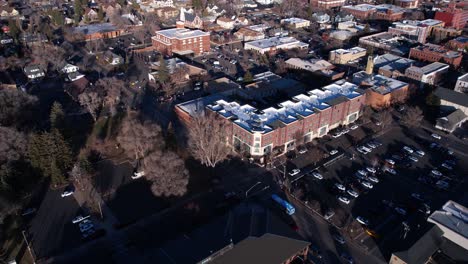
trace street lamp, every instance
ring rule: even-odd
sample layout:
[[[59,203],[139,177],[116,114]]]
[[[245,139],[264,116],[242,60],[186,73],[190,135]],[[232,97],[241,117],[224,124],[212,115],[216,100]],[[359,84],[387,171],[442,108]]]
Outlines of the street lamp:
[[[250,191],[255,187],[260,184],[262,183],[259,181],[256,183],[248,189],[245,193],[245,198],[249,197],[248,196],[248,192]]]

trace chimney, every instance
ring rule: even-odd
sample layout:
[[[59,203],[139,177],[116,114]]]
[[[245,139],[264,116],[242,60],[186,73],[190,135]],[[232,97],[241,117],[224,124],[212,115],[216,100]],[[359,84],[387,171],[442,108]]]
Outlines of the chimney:
[[[183,21],[177,21],[176,24],[176,28],[184,28],[185,24]]]
[[[368,75],[372,75],[373,73],[374,63],[374,59],[373,55],[369,55],[368,58],[366,68],[366,72]]]

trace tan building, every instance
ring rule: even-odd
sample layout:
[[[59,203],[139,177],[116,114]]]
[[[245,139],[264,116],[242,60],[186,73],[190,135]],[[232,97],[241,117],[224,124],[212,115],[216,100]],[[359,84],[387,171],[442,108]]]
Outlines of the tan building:
[[[167,19],[177,17],[179,14],[179,10],[173,7],[163,7],[161,8],[155,9],[155,13],[158,15],[156,16]]]
[[[291,17],[291,18],[282,19],[280,24],[284,24],[296,29],[298,28],[309,27],[310,25],[310,21],[308,20],[303,19],[295,17]]]
[[[359,47],[353,47],[355,48],[347,49],[339,49],[331,51],[330,52],[329,60],[331,63],[338,64],[346,64],[351,61],[357,60],[365,56],[366,56],[367,50],[363,48]]]
[[[243,27],[245,28],[241,28],[236,32],[234,34],[235,37],[243,41],[248,41],[264,39],[265,38],[265,34],[264,33],[260,31],[254,30],[248,27]]]

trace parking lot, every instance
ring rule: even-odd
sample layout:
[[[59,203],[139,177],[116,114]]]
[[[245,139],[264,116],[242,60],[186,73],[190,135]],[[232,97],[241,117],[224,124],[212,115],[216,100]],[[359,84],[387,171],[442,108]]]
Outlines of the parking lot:
[[[453,153],[441,144],[445,139],[436,139],[422,129],[411,135],[407,135],[405,130],[397,126],[372,141],[379,143],[373,148],[365,143],[373,140],[367,138],[351,147],[347,148],[345,135],[330,140],[324,144],[327,151],[340,148],[340,144],[345,147],[343,158],[338,159],[327,166],[321,166],[316,170],[312,171],[316,166],[306,163],[308,153],[303,154],[292,160],[292,164],[299,164],[300,174],[299,180],[293,182],[291,193],[301,200],[306,207],[323,215],[332,212],[329,222],[340,228],[340,232],[366,251],[378,255],[382,254],[388,259],[391,253],[406,248],[417,240],[430,226],[426,220],[428,214],[442,206],[447,200],[456,198],[455,193],[466,185],[463,179],[459,177],[467,169],[458,153]],[[364,154],[356,149],[363,145],[370,153]],[[404,150],[405,145],[412,150]],[[324,178],[316,177],[313,172]],[[417,155],[416,150],[423,151]],[[370,183],[366,188],[364,182]],[[451,166],[443,167],[444,163]],[[292,172],[289,166],[287,172]],[[356,221],[357,216],[361,222]]]

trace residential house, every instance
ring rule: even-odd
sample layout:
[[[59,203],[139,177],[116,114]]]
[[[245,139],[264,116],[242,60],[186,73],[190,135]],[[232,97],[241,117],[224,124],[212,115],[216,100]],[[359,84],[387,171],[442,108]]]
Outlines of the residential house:
[[[24,72],[27,77],[32,80],[38,79],[43,77],[45,76],[45,72],[41,65],[35,64],[30,64],[24,68]]]
[[[61,72],[66,73],[70,73],[77,72],[79,69],[79,67],[71,64],[69,63],[64,63],[63,67],[61,67]]]
[[[179,9],[177,9],[173,7],[161,7],[163,8],[159,8],[155,9],[155,13],[158,15],[156,16],[167,19],[174,18],[178,16],[179,16]]]
[[[282,19],[281,22],[281,24],[286,25],[289,27],[296,29],[301,28],[308,27],[310,26],[310,22],[311,21],[300,18],[295,17],[291,17],[291,18]]]
[[[448,44],[452,49],[460,51],[468,51],[468,37],[466,36],[461,36],[454,39],[450,40]]]
[[[17,10],[13,7],[8,6],[8,4],[3,4],[5,5],[0,6],[0,18],[4,18],[2,19],[14,17],[19,15],[19,11]]]
[[[109,51],[104,52],[103,57],[103,59],[107,62],[112,65],[119,65],[124,63],[124,59],[123,57],[112,52],[108,50]]]
[[[184,22],[184,26],[188,28],[202,29],[203,27],[203,21],[201,17],[197,15],[193,9],[186,9],[182,7],[181,7],[180,11],[179,20],[183,22]]]
[[[308,60],[297,58],[291,58],[285,61],[288,68],[302,70],[312,72],[328,78],[331,80],[336,80],[341,78],[344,76],[344,72],[338,72],[333,70],[337,67],[327,61],[319,59],[314,59]]]
[[[355,48],[347,49],[339,49],[331,51],[330,52],[329,56],[329,60],[331,63],[338,64],[346,64],[350,62],[359,60],[361,58],[366,56],[367,52],[367,50],[363,48],[359,47],[353,47]]]
[[[323,13],[319,12],[321,13],[315,13],[312,15],[312,19],[316,22],[320,24],[326,23],[330,22],[330,17],[327,13]]]
[[[310,4],[314,7],[317,7],[323,9],[328,9],[340,7],[344,5],[346,1],[344,0],[310,0]]]
[[[83,15],[84,19],[91,22],[100,20],[99,19],[97,11],[91,8],[86,8],[84,11]]]
[[[263,39],[265,38],[265,34],[263,32],[251,29],[250,27],[244,27],[242,28],[241,28],[236,32],[234,34],[235,37],[243,41],[249,41]]]
[[[445,88],[440,87],[435,90],[434,94],[438,97],[440,98],[440,102],[441,110],[447,112],[453,111],[457,109],[459,109],[466,115],[468,115],[468,94],[459,92]]]

